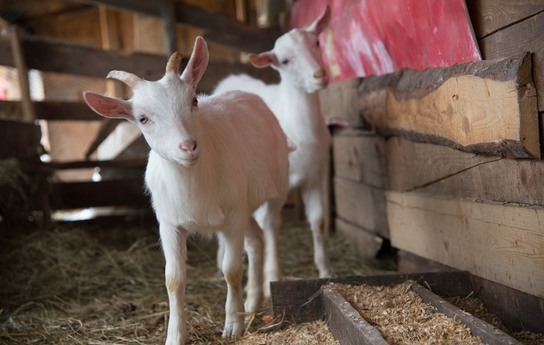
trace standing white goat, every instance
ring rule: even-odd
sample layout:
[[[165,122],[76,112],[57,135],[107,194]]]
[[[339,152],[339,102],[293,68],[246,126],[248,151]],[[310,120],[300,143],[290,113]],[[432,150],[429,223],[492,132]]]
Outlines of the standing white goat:
[[[165,77],[155,82],[145,81],[127,72],[112,71],[108,76],[122,81],[133,87],[134,95],[130,101],[109,98],[89,91],[84,94],[87,104],[101,115],[112,118],[123,118],[138,125],[151,148],[145,178],[160,226],[160,236],[166,260],[165,276],[170,305],[170,316],[166,344],[184,344],[187,334],[183,300],[186,286],[186,237],[191,233],[210,235],[216,231],[226,247],[222,267],[228,287],[226,306],[226,317],[223,336],[240,335],[244,328],[242,286],[242,260],[244,240],[249,262],[248,293],[246,308],[250,313],[258,310],[262,295],[262,231],[252,216],[253,211],[270,199],[281,208],[288,191],[288,148],[286,138],[273,114],[258,96],[238,91],[210,97],[197,99],[195,89],[207,66],[208,54],[206,43],[198,36],[191,57],[182,75],[177,75],[182,54],[174,53],[167,64]]]
[[[331,15],[329,5],[324,12],[306,30],[294,29],[277,39],[273,50],[256,55],[249,53],[249,60],[254,66],[260,68],[270,66],[280,72],[281,82],[277,85],[266,85],[261,81],[246,75],[236,75],[228,77],[219,83],[213,93],[218,94],[233,90],[241,90],[257,94],[263,99],[277,117],[289,140],[297,146],[296,151],[290,154],[290,174],[289,178],[291,187],[300,186],[307,216],[313,234],[314,260],[321,278],[333,276],[334,272],[330,264],[325,250],[324,237],[329,226],[326,222],[329,209],[328,197],[329,183],[329,160],[330,135],[321,111],[319,97],[316,92],[326,87],[329,81],[324,69],[318,37],[330,22]],[[280,223],[279,213],[275,213],[275,205],[265,204],[254,214],[265,234],[265,295],[269,296],[269,282],[280,279],[280,273],[277,249],[277,240]],[[220,263],[222,254],[220,248],[218,258]]]

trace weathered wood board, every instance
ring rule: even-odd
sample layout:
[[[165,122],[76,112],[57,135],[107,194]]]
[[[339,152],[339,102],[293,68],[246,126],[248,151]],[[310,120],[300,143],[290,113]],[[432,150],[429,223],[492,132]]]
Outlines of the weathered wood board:
[[[368,184],[374,187],[381,188],[386,188],[387,184],[387,165],[385,139],[379,136],[333,136],[333,140],[332,144],[333,150],[334,175],[341,177]]]
[[[461,270],[467,270],[476,275],[528,293],[540,297],[544,297],[544,229],[541,222],[544,217],[544,207],[523,207],[487,202],[481,202],[425,196],[414,193],[404,193],[390,191],[386,193],[387,203],[387,212],[392,246]]]
[[[367,258],[375,258],[382,246],[383,242],[382,238],[362,228],[352,224],[340,218],[335,218],[335,228],[336,234],[349,242],[351,246],[355,249],[360,257]]]
[[[416,141],[432,142],[471,152],[479,152],[516,158],[540,158],[540,150],[536,96],[536,91],[532,82],[531,57],[527,52],[510,58],[491,61],[479,61],[461,64],[446,68],[429,69],[424,71],[402,70],[394,74],[381,77],[371,77],[364,79],[359,88],[359,108],[365,119],[383,135],[401,135]]]
[[[334,191],[336,206],[336,213],[339,218],[346,220],[370,232],[389,239],[389,233],[386,214],[384,190],[361,183],[338,177],[334,177]]]
[[[116,51],[105,51],[98,49],[87,48],[76,46],[68,46],[49,42],[31,41],[23,41],[24,55],[28,68],[52,72],[72,74],[100,78],[104,78],[112,70],[124,70],[135,74],[146,80],[158,80],[164,75],[167,60],[164,56],[141,53],[127,53]],[[248,64],[224,61],[210,61],[203,77],[198,86],[200,92],[212,92],[218,81],[231,74],[244,73],[251,75],[264,81],[270,83],[279,81],[279,74],[271,68],[258,69]],[[0,40],[0,65],[14,66],[9,42]],[[181,68],[185,67],[188,61],[186,56],[181,63]]]
[[[363,318],[344,298],[341,294],[325,289],[323,293],[324,316],[331,332],[337,341],[344,345],[385,345],[389,344],[383,338],[380,332]]]
[[[261,29],[236,23],[235,19],[220,11],[209,11],[202,7],[182,2],[175,2],[173,6],[175,14],[174,15],[177,23],[205,29],[204,38],[219,44],[230,46],[242,50],[255,53],[259,53],[273,48],[274,40],[281,35],[279,29]],[[96,5],[103,5],[122,10],[136,12],[158,17],[160,14],[159,7],[156,3],[145,0],[133,0],[129,1],[119,0],[77,0],[80,2]]]
[[[533,75],[534,85],[536,86],[538,98],[538,107],[540,111],[544,111],[544,38],[544,12],[541,12],[527,19],[498,31],[478,41],[482,54],[485,59],[492,59],[503,58],[528,51],[532,52]],[[518,2],[512,2],[511,6],[518,6]],[[543,6],[540,0],[540,6]]]
[[[540,12],[544,11],[544,2],[540,0],[519,0],[515,1],[507,0],[467,0],[466,4],[468,8],[476,36],[479,40],[497,31],[536,14]]]
[[[389,139],[386,144],[387,152],[389,189],[396,191],[416,191],[421,193],[442,196],[465,197],[483,200],[538,205],[544,205],[544,188],[540,188],[544,174],[544,162],[540,160],[514,160],[496,157],[477,155],[460,151],[447,147],[424,143],[417,143],[401,138],[395,137]]]
[[[361,127],[361,121],[358,106],[358,96],[357,89],[361,80],[358,78],[354,78],[330,84],[327,88],[319,92],[321,108],[326,121],[330,121],[334,119],[340,119],[345,121],[352,127]]]
[[[38,158],[38,148],[41,138],[41,128],[31,123],[25,123],[16,121],[0,120],[0,136],[1,140],[0,151],[0,159],[15,158]]]

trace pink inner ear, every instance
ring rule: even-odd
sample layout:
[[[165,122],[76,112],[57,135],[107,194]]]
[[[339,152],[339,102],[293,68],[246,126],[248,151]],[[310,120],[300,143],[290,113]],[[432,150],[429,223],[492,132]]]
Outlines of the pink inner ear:
[[[94,111],[103,116],[110,118],[119,118],[132,119],[132,114],[131,116],[128,102],[121,100],[111,98],[104,96],[91,92],[84,92],[84,98],[86,102]]]
[[[274,63],[273,54],[274,53],[262,53],[258,55],[252,54],[248,54],[249,61],[256,67],[264,67],[268,66],[273,63]]]

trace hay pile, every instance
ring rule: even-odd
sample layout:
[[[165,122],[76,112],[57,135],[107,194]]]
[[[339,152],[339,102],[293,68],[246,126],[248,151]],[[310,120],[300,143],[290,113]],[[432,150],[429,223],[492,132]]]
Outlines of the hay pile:
[[[0,229],[5,230],[12,228],[28,228],[30,225],[34,228],[41,227],[48,222],[47,216],[53,196],[52,186],[50,183],[53,172],[38,161],[30,159],[5,159],[0,161]]]
[[[102,231],[105,236],[80,230],[57,229],[53,232],[37,232],[19,239],[2,239],[2,250],[0,254],[0,343],[11,344],[31,343],[52,344],[155,344],[164,342],[168,314],[167,295],[164,286],[164,260],[155,229],[135,229],[113,232]],[[191,328],[189,344],[234,344],[235,340],[221,340],[226,289],[222,275],[215,266],[216,245],[214,241],[194,239],[189,243],[188,280],[186,302],[187,321]],[[280,255],[286,276],[301,278],[316,278],[318,274],[313,265],[311,234],[308,227],[295,227],[282,228]],[[332,239],[328,245],[333,266],[343,275],[358,275],[384,273],[380,262],[364,261],[356,257],[346,243]],[[247,330],[248,334],[267,332],[268,323],[262,320],[271,313],[265,309],[262,315],[257,315]],[[307,330],[294,328],[288,338]],[[394,268],[389,261],[386,268]],[[317,334],[322,331],[309,330]]]

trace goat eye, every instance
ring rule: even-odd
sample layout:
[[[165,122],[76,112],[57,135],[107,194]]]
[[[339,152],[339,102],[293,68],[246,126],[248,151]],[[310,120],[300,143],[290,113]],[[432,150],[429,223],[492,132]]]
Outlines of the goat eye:
[[[142,124],[143,124],[147,123],[148,119],[146,116],[142,116],[137,120]]]
[[[198,101],[196,97],[194,98],[193,99],[193,106],[197,106],[198,105]]]
[[[283,60],[282,63],[283,65],[287,65],[289,62],[289,60],[287,59]]]

